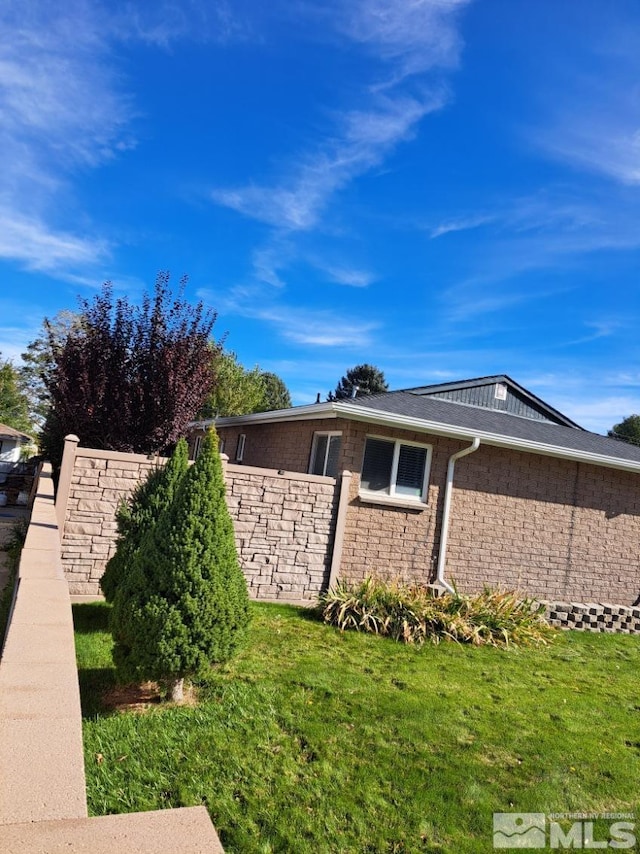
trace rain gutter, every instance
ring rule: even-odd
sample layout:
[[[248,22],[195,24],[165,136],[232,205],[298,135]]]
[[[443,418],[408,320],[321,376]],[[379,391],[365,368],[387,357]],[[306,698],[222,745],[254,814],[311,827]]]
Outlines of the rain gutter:
[[[480,445],[480,437],[474,437],[472,444],[451,455],[448,462],[441,530],[437,569],[436,584],[442,586],[451,593],[455,592],[453,588],[444,578],[446,563],[446,554],[447,550],[452,496],[455,466],[457,460],[476,451]]]

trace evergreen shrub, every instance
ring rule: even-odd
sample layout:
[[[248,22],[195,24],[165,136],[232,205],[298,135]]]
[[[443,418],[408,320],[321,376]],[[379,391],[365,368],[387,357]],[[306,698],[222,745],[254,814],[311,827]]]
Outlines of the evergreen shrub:
[[[130,569],[144,536],[155,524],[163,511],[170,506],[179,485],[188,468],[188,447],[185,439],[179,439],[173,454],[164,466],[153,469],[147,478],[136,486],[128,501],[122,502],[116,514],[117,530],[118,535],[115,554],[108,561],[100,583],[101,588],[107,602],[113,603],[118,584]]]
[[[112,617],[115,663],[120,679],[126,681],[156,680],[166,685],[174,699],[181,699],[183,679],[197,677],[211,664],[223,662],[232,656],[244,639],[249,621],[249,603],[246,582],[238,563],[232,521],[225,502],[225,489],[216,433],[210,430],[205,439],[198,459],[182,478],[173,501],[143,538],[129,573],[121,581],[115,594]]]

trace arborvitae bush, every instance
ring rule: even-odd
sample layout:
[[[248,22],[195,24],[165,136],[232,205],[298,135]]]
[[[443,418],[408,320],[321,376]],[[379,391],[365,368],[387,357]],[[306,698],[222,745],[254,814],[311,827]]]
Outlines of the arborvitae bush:
[[[120,581],[130,569],[144,536],[156,523],[161,513],[170,506],[178,487],[188,468],[188,447],[185,439],[180,439],[177,444],[173,455],[164,466],[152,470],[146,480],[138,484],[127,502],[123,502],[119,508],[116,515],[118,538],[115,552],[108,562],[100,582],[101,588],[108,602],[113,602]]]
[[[168,686],[173,699],[181,699],[183,678],[194,678],[210,665],[230,659],[244,638],[249,619],[247,586],[237,558],[232,522],[225,501],[225,490],[216,434],[211,430],[205,439],[198,459],[182,479],[172,505],[160,515],[155,526],[145,535],[136,555],[131,571],[119,584],[114,600],[112,627],[115,642],[114,659],[120,678],[125,681],[156,680]]]

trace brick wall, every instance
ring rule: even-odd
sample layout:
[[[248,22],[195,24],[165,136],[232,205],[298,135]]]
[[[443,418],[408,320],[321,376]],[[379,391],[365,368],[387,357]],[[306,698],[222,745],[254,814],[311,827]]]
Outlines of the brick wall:
[[[315,419],[270,424],[253,424],[249,426],[219,427],[218,432],[220,439],[224,441],[224,453],[228,456],[230,463],[236,463],[236,452],[239,434],[246,434],[243,465],[300,472],[308,472],[313,436],[315,431],[338,431],[344,428],[345,422],[334,419]],[[190,446],[192,449],[195,436],[204,434],[204,430],[197,430],[190,435]],[[339,464],[338,468],[339,472],[348,467]]]
[[[542,600],[611,603],[631,606],[640,596],[640,477],[632,473],[530,454],[482,446],[477,452],[459,462],[456,469],[447,564],[448,576],[455,578],[463,589],[477,589],[486,584],[519,589]]]
[[[481,445],[479,450],[456,463],[446,573],[463,591],[476,591],[487,585],[520,590],[545,601],[596,602],[632,605],[640,594],[640,477],[636,474],[533,454]],[[339,470],[353,471],[347,507],[340,577],[356,581],[370,574],[385,577],[400,577],[410,582],[429,583],[435,579],[447,466],[450,455],[467,446],[468,442],[338,419],[227,428],[228,447],[234,451],[238,432],[247,433],[246,448],[263,461],[273,459],[285,470],[306,470],[314,431],[342,430]],[[433,447],[427,505],[419,509],[367,503],[358,496],[365,439],[370,434],[419,442]]]
[[[417,433],[351,422],[343,435],[343,450],[345,466],[354,472],[352,479],[345,525],[345,536],[340,576],[356,582],[369,575],[390,579],[400,578],[405,581],[426,584],[434,580],[439,545],[443,487],[445,483],[447,462],[450,455],[464,445],[460,442]],[[370,434],[431,445],[431,466],[426,505],[416,508],[368,503],[359,496],[360,476],[366,436]]]
[[[229,464],[225,469],[227,501],[233,520],[240,561],[253,598],[299,601],[313,600],[328,583],[339,494],[339,487],[335,479],[302,474],[280,474],[276,471]],[[99,594],[99,581],[107,561],[115,549],[116,531],[115,513],[120,502],[127,499],[137,484],[158,463],[141,455],[77,448],[75,442],[67,442],[58,492],[57,509],[64,504],[64,529],[61,547],[63,566],[72,594]]]
[[[455,474],[446,573],[464,591],[476,591],[487,585],[520,590],[541,600],[561,602],[594,602],[632,605],[640,595],[640,477],[636,474],[543,456],[481,445],[478,451],[458,461]],[[239,432],[247,434],[244,465],[231,466],[239,475],[258,465],[272,468],[270,477],[287,478],[276,471],[306,473],[314,431],[343,431],[338,470],[353,472],[346,501],[340,569],[341,578],[356,580],[371,574],[427,584],[435,579],[447,464],[451,454],[469,445],[464,441],[336,419],[326,419],[220,429],[232,457]],[[295,552],[297,565],[309,555],[320,567],[312,539],[326,535],[322,516],[318,532],[308,527],[318,508],[303,511],[302,539],[293,541],[283,511],[296,512],[292,506],[277,508],[270,488],[258,485],[268,506],[262,518],[257,493],[248,497],[237,534],[251,584],[268,596],[268,588],[307,596],[319,579],[319,569],[302,581],[285,580]],[[365,502],[359,495],[359,478],[366,435],[374,434],[432,445],[432,455],[427,504],[417,509]],[[93,554],[94,545],[101,551],[114,530],[96,529],[88,496],[80,491],[91,484],[78,482],[76,517],[75,540],[67,542],[73,583],[81,584],[81,574],[94,588],[106,556]],[[282,537],[284,552],[276,564],[270,564],[265,557],[277,533]],[[92,499],[105,503],[115,502],[113,487]],[[110,472],[84,471],[84,475],[99,484]],[[241,487],[232,486],[229,497],[239,502]],[[265,539],[263,518],[270,523],[270,536]],[[251,553],[250,539],[255,536],[258,547]],[[264,581],[273,567],[272,581]],[[326,559],[321,572],[327,577]]]

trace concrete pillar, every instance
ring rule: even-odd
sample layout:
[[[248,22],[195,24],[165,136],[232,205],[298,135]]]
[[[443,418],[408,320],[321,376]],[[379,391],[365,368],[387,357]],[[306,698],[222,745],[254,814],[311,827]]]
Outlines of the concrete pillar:
[[[70,487],[77,449],[79,442],[79,437],[73,434],[69,434],[65,438],[63,457],[56,496],[56,503],[55,505],[57,522],[59,527],[60,541],[63,537],[67,506],[70,491]]]
[[[336,515],[336,519],[332,557],[328,586],[330,588],[334,587],[338,579],[341,564],[346,518],[348,506],[350,483],[352,475],[350,471],[345,470],[342,474],[338,504]]]

